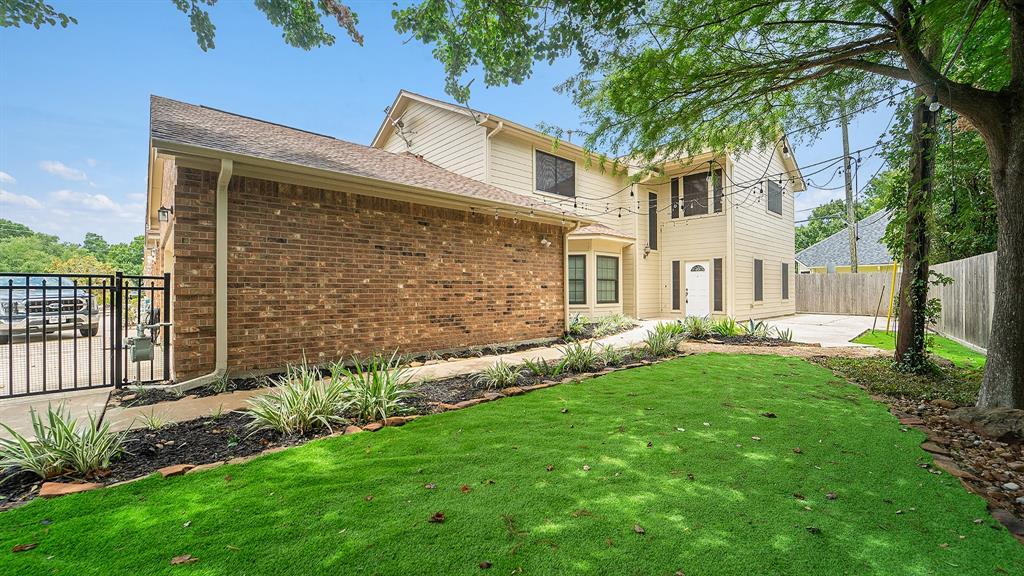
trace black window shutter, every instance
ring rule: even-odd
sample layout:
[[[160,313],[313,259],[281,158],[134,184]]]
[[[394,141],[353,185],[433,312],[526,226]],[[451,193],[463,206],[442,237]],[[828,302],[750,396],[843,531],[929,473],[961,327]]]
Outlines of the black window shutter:
[[[680,310],[680,261],[672,261],[672,310]]]
[[[657,195],[652,192],[648,192],[648,217],[649,237],[648,244],[651,250],[657,249],[657,205]]]
[[[714,311],[723,311],[723,259],[719,258],[715,258],[713,262],[713,293]]]
[[[671,178],[671,218],[675,219],[679,217],[679,178]]]
[[[763,261],[759,259],[754,259],[754,301],[763,301]]]
[[[782,299],[784,300],[789,299],[789,268],[788,263],[782,263]]]
[[[723,206],[723,174],[722,170],[716,170],[714,178],[713,203],[713,208],[715,213],[718,213],[722,212]]]

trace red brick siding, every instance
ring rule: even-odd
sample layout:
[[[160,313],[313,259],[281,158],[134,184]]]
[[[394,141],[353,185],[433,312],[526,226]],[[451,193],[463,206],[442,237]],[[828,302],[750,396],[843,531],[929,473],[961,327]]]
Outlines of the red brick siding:
[[[236,372],[278,368],[305,358],[314,363],[380,351],[418,352],[557,336],[564,329],[562,232],[559,227],[402,202],[235,176],[229,187],[229,227],[228,324],[229,369]],[[205,350],[210,356],[203,367],[186,362],[176,366],[179,380],[213,369],[213,232],[194,224],[190,229],[202,235],[199,243],[190,239],[192,254],[208,250],[209,268],[190,261],[187,267],[194,287],[206,275],[211,290],[207,301],[193,295],[176,303],[175,320],[203,336],[202,342],[185,351]],[[216,175],[204,172],[200,177],[210,191],[209,203],[190,202],[190,206],[210,212],[194,221],[211,222]],[[174,240],[180,245],[187,236],[184,228],[177,228]],[[539,243],[543,235],[553,242],[547,249]],[[201,322],[191,321],[193,305]],[[193,180],[179,177],[179,191],[185,183]]]

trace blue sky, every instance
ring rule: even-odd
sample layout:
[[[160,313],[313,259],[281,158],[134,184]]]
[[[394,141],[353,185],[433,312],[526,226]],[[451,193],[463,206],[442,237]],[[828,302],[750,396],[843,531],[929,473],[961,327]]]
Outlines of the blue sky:
[[[77,17],[80,24],[64,29],[2,29],[0,42],[0,216],[79,243],[86,231],[98,232],[111,241],[124,241],[143,232],[148,130],[148,95],[155,94],[213,107],[368,144],[383,117],[383,110],[402,88],[445,99],[442,69],[425,45],[405,40],[392,30],[391,2],[350,2],[359,17],[366,44],[359,48],[339,30],[337,45],[308,52],[285,45],[278,32],[248,0],[221,0],[209,10],[217,29],[216,48],[205,54],[198,48],[185,16],[174,8],[170,0],[76,2],[51,0],[52,5]],[[564,61],[552,66],[541,64],[525,85],[486,89],[476,81],[471,105],[534,127],[540,122],[571,128],[579,127],[578,113],[569,99],[551,89],[573,72],[574,62]],[[891,114],[883,110],[857,117],[850,128],[852,149],[873,145]],[[814,143],[796,146],[795,154],[802,165],[842,154],[838,127]],[[810,190],[797,197],[797,220],[807,216],[807,209],[843,194],[842,190]],[[868,157],[861,166],[862,182],[878,167],[878,158]],[[842,184],[838,176],[829,187]]]

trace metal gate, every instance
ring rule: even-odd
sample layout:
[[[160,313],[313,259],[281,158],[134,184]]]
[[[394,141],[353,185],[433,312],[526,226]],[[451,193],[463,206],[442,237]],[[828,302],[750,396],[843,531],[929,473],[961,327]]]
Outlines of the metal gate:
[[[170,342],[168,324],[170,305],[170,275],[146,276],[79,274],[34,274],[0,273],[0,398],[63,392],[107,386],[118,386],[166,381],[170,379]],[[137,336],[151,337],[153,344],[150,359],[137,362],[132,361],[130,350]]]

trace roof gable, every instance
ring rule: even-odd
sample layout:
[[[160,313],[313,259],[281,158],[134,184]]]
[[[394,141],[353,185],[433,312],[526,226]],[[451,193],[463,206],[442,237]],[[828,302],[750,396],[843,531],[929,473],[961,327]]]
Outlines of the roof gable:
[[[880,210],[858,221],[857,230],[858,237],[857,244],[858,264],[866,265],[891,264],[893,259],[883,241],[884,234],[892,216],[887,210]],[[851,264],[850,257],[848,229],[841,230],[796,254],[795,260],[809,267],[847,266]]]

